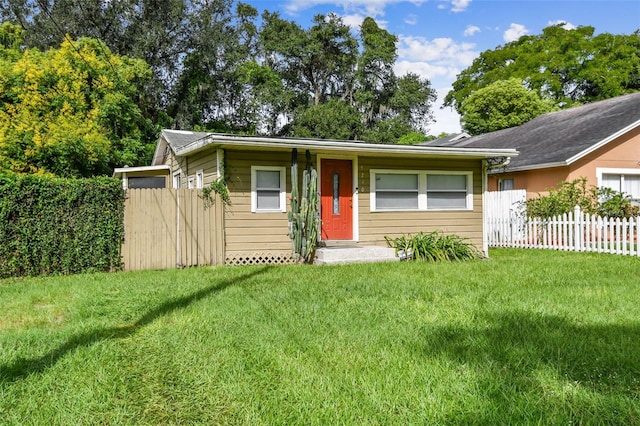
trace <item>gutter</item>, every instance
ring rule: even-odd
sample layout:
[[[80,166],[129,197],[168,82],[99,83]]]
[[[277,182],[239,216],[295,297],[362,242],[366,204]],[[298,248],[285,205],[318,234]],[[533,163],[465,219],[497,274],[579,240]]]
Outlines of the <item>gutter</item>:
[[[407,145],[375,144],[360,142],[353,142],[329,140],[291,139],[257,137],[253,138],[222,135],[212,135],[176,149],[175,154],[182,156],[194,153],[212,145],[224,148],[229,147],[251,147],[284,149],[288,150],[293,148],[315,150],[313,151],[351,152],[376,153],[390,155],[405,155],[409,154],[429,156],[474,157],[480,158],[505,157],[515,157],[519,153],[514,149],[455,148],[445,147],[432,147],[420,145]]]

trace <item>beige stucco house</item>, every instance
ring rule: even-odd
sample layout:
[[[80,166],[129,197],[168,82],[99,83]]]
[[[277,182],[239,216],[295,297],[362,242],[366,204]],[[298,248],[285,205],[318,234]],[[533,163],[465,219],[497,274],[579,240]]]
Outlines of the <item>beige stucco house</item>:
[[[175,188],[201,188],[224,176],[230,194],[231,205],[224,208],[224,250],[227,259],[262,258],[281,258],[291,253],[291,242],[287,235],[289,227],[287,212],[290,208],[292,151],[296,148],[301,171],[305,166],[305,153],[309,151],[312,165],[318,172],[321,207],[321,245],[344,244],[363,246],[386,246],[385,236],[395,237],[405,233],[440,230],[467,238],[479,248],[487,249],[483,236],[483,193],[486,189],[487,161],[502,162],[518,154],[512,149],[436,147],[369,144],[364,142],[253,137],[170,130],[163,130],[148,173],[167,177],[169,186]],[[137,176],[144,168],[132,173],[130,169],[123,168],[116,171],[116,176]]]
[[[467,147],[479,149],[495,149],[512,148],[519,152],[518,157],[512,158],[508,164],[492,169],[488,181],[489,191],[513,189],[526,189],[528,199],[555,187],[561,182],[585,177],[590,185],[610,188],[629,194],[636,202],[640,201],[640,93],[634,93],[542,115],[520,126],[471,137],[466,135],[430,142],[426,146]]]

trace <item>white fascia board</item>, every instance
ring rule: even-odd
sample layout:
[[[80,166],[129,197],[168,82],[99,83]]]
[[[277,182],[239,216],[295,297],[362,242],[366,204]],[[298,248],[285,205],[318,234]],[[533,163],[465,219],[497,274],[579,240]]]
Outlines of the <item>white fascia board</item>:
[[[601,141],[591,146],[585,150],[566,160],[567,165],[571,164],[605,145],[639,126],[640,126],[640,120],[639,120],[609,136]]]
[[[341,141],[327,140],[285,139],[257,137],[244,137],[220,135],[212,135],[175,150],[175,154],[182,156],[196,152],[210,145],[217,145],[223,147],[250,147],[283,149],[291,149],[295,148],[329,152],[353,152],[369,154],[406,155],[433,156],[468,157],[480,159],[503,156],[508,157],[515,157],[519,153],[514,149],[455,148],[447,147],[432,147],[420,145],[403,145],[377,144]]]
[[[113,177],[116,177],[122,174],[127,173],[143,172],[154,171],[164,171],[162,170],[170,171],[170,165],[155,165],[153,166],[145,166],[129,167],[115,168],[114,170]]]
[[[553,162],[555,163],[534,164],[536,165],[513,167],[508,167],[504,169],[497,169],[494,171],[489,171],[489,174],[493,175],[494,174],[513,172],[525,171],[542,169],[551,168],[568,166],[568,162]]]

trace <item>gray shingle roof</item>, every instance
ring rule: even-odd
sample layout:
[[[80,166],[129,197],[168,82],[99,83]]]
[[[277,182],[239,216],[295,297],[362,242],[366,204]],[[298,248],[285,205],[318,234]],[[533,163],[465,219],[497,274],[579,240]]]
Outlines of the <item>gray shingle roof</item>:
[[[512,159],[508,168],[525,168],[549,164],[563,163],[606,140],[627,127],[640,124],[640,92],[638,92],[542,115],[520,126],[475,136],[457,141],[454,146],[480,148],[515,148],[520,152],[519,156]],[[448,143],[443,146],[453,146]]]
[[[167,142],[174,150],[190,144],[207,136],[211,134],[207,132],[197,132],[178,130],[174,130],[166,129],[161,132]]]

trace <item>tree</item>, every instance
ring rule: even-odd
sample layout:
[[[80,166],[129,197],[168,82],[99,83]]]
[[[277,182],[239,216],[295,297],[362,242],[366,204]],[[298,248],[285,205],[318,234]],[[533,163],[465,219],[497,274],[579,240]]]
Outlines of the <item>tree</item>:
[[[516,78],[525,82],[526,87],[535,92],[543,99],[550,99],[556,107],[565,108],[578,104],[604,99],[640,90],[640,31],[630,35],[613,35],[605,33],[594,36],[594,28],[587,26],[569,30],[565,29],[560,25],[546,27],[540,35],[526,35],[515,41],[481,53],[471,66],[460,73],[453,85],[453,89],[445,96],[444,106],[454,106],[460,113],[465,100],[475,92],[496,82],[512,78]]]
[[[476,91],[467,98],[460,107],[463,129],[472,135],[484,133],[521,125],[539,115],[549,112],[554,109],[551,102],[543,100],[534,92],[524,87],[518,79],[513,78],[503,81],[499,81]]]
[[[68,39],[57,49],[50,49],[44,52],[36,49],[6,49],[0,60],[0,97],[0,163],[5,170],[20,173],[47,173],[65,177],[110,174],[113,166],[148,164],[155,139],[155,130],[149,121],[144,118],[134,101],[140,88],[136,85],[150,79],[150,69],[143,61],[112,54],[104,44],[94,39],[84,38],[76,41]],[[20,31],[18,27],[5,24],[0,29],[0,39],[8,40]]]
[[[362,53],[358,59],[357,80],[357,86],[355,90],[355,101],[363,114],[366,128],[370,129],[375,127],[375,122],[383,118],[386,112],[396,84],[396,78],[393,68],[397,55],[396,43],[397,37],[380,28],[373,18],[368,17],[362,22],[360,34],[362,45]]]
[[[330,139],[346,139],[344,140],[356,139],[362,132],[362,124],[360,115],[355,108],[338,99],[335,99],[320,105],[314,105],[302,110],[296,116],[294,121],[292,135],[298,137],[308,137]]]
[[[317,105],[334,98],[342,98],[350,91],[351,75],[356,62],[357,42],[350,32],[350,28],[336,15],[316,15],[313,20],[314,25],[306,31],[294,22],[282,20],[277,13],[264,12],[262,17],[264,22],[261,31],[262,46],[264,50],[266,64],[279,72],[285,82],[285,86],[296,92],[302,101],[310,95],[309,104]]]

